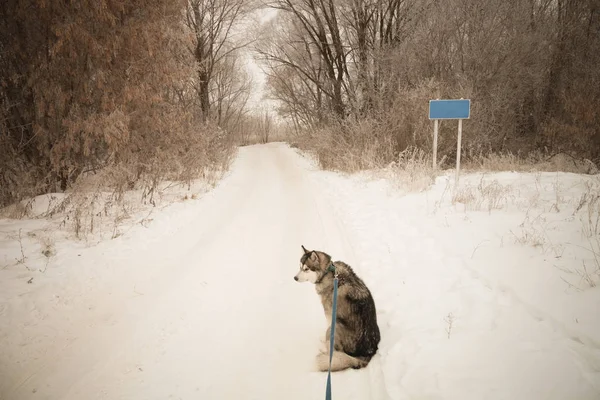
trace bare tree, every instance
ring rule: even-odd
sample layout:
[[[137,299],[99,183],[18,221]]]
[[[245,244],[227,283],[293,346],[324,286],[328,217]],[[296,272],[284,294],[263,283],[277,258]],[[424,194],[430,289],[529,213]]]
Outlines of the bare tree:
[[[248,73],[244,71],[240,65],[241,61],[240,55],[232,52],[229,56],[224,58],[217,66],[214,72],[214,84],[212,89],[210,99],[214,107],[214,111],[217,124],[230,130],[235,131],[240,119],[243,114],[247,112],[246,108],[251,92],[252,80]]]
[[[266,110],[262,113],[262,117],[260,121],[260,128],[259,128],[262,134],[263,142],[264,143],[268,143],[269,141],[271,132],[273,127],[273,123],[272,118],[269,113],[270,112]]]
[[[248,13],[254,8],[254,2],[246,0],[187,0],[186,23],[193,33],[195,38],[194,46],[190,49],[196,59],[198,71],[198,80],[196,88],[203,119],[207,119],[211,111],[211,101],[210,94],[215,72],[219,65],[239,49],[245,47],[251,42],[239,32],[236,32],[236,27]]]
[[[307,42],[306,36],[299,22],[292,15],[282,14],[277,23],[269,25],[270,31],[255,49],[267,66],[266,71],[270,97],[278,100],[282,105],[280,113],[309,125],[315,125],[323,121],[327,111],[326,91],[327,84],[322,60],[317,51],[316,47]]]
[[[301,0],[282,0],[271,2],[271,6],[293,17],[294,23],[292,34],[296,37],[295,41],[274,44],[272,48],[258,48],[259,52],[263,58],[275,64],[282,65],[295,69],[302,76],[318,87],[318,92],[326,97],[328,107],[337,118],[344,118],[349,97],[353,97],[353,92],[350,85],[347,61],[347,48],[344,42],[338,18],[339,11],[332,0],[323,1]],[[307,62],[302,62],[302,57],[308,57]]]
[[[499,151],[526,152],[542,148],[549,152],[567,151],[595,159],[600,158],[600,114],[593,111],[600,105],[600,15],[600,6],[597,0],[511,0],[500,2],[489,0],[451,0],[440,2],[429,0],[277,0],[269,4],[281,11],[275,39],[259,47],[259,53],[268,66],[270,93],[280,101],[280,113],[291,118],[297,127],[330,126],[331,135],[343,135],[333,143],[351,143],[352,121],[371,120],[372,135],[390,143],[397,154],[408,146],[429,147],[430,128],[425,117],[427,100],[440,97],[470,97],[473,101],[473,117],[465,123],[467,153],[482,153]],[[452,157],[454,149],[448,134],[441,134],[440,154]],[[342,125],[334,127],[334,120],[346,119]]]

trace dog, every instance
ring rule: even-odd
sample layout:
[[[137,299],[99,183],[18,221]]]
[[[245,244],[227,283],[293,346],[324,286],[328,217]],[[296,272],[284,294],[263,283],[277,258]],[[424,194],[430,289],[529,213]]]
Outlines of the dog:
[[[317,368],[321,371],[328,371],[329,365],[329,345],[331,326],[334,274],[330,265],[335,266],[335,272],[338,276],[338,288],[337,309],[334,342],[334,350],[331,367],[331,371],[341,371],[349,368],[358,369],[366,367],[377,351],[380,340],[380,332],[377,322],[375,303],[370,291],[349,265],[341,261],[332,262],[331,256],[321,251],[308,250],[302,245],[303,253],[300,260],[301,265],[300,270],[294,278],[298,282],[310,282],[315,284],[316,290],[320,297],[328,323],[328,327],[325,335],[324,348],[317,357]]]

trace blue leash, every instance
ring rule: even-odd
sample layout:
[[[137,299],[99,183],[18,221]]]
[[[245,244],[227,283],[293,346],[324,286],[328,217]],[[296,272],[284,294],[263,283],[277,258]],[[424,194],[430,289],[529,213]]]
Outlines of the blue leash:
[[[326,400],[332,400],[331,389],[331,367],[332,359],[334,348],[334,341],[336,318],[337,298],[338,282],[338,278],[335,272],[335,267],[332,262],[328,268],[328,271],[331,271],[335,274],[334,277],[333,302],[332,307],[332,319],[330,337],[330,351],[329,368],[326,389]]]

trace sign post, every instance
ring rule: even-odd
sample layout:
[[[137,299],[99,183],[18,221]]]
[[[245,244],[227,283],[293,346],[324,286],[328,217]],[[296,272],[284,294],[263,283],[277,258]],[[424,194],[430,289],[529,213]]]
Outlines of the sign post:
[[[462,119],[470,119],[470,99],[444,100],[438,100],[429,100],[429,119],[434,121],[434,132],[433,155],[433,167],[436,168],[437,160],[437,143],[439,120],[456,119],[458,120],[457,155],[456,158],[456,172],[455,183],[458,185],[460,169],[461,148],[462,134]]]
[[[435,118],[434,123],[434,131],[433,152],[433,169],[436,169],[437,163],[437,150],[438,134],[438,130],[439,120]]]
[[[455,178],[456,186],[457,184],[458,186],[460,169],[461,151],[462,127],[462,119],[459,119],[458,124],[458,129],[457,146],[456,165],[456,169]]]

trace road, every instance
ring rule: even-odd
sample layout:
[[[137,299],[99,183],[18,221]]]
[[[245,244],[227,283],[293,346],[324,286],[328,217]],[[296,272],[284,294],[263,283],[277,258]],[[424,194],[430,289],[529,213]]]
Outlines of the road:
[[[279,143],[241,148],[230,173],[215,190],[196,202],[193,209],[157,222],[135,237],[127,238],[115,245],[105,244],[82,255],[80,262],[94,263],[100,271],[106,265],[112,273],[105,277],[98,271],[102,284],[74,301],[93,305],[93,311],[86,315],[74,311],[69,320],[69,338],[62,341],[47,338],[46,351],[24,368],[24,372],[8,386],[7,400],[50,399],[316,399],[324,397],[326,375],[315,371],[314,360],[326,328],[326,320],[318,297],[311,284],[300,284],[292,280],[299,265],[301,246],[326,250],[339,259],[352,256],[352,248],[319,187],[312,182],[307,171],[311,166],[290,148]],[[333,381],[334,397],[340,399],[387,399],[376,357],[368,369],[335,373]]]

